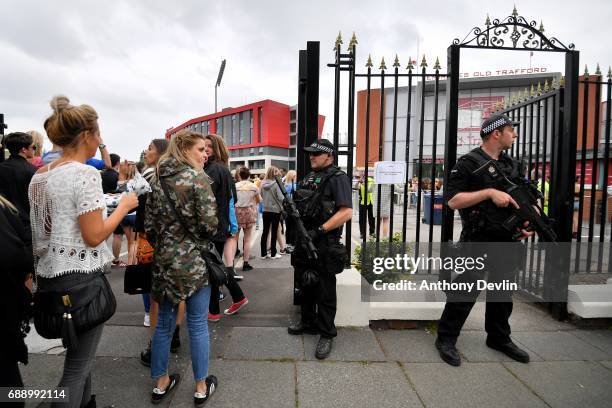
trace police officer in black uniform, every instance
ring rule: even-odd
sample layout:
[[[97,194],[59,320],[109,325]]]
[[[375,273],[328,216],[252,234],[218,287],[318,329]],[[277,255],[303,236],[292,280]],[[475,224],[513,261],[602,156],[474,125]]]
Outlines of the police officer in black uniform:
[[[524,173],[519,163],[503,151],[512,147],[517,135],[513,127],[518,124],[504,115],[494,115],[484,121],[481,128],[482,145],[460,158],[451,172],[446,189],[446,200],[449,207],[460,211],[463,227],[460,239],[464,246],[480,246],[472,243],[509,243],[507,244],[492,244],[501,249],[501,253],[487,258],[485,264],[490,282],[500,275],[514,279],[518,258],[513,254],[511,249],[521,246],[518,242],[534,234],[524,229],[509,231],[503,227],[503,223],[511,214],[511,206],[519,207],[510,195],[497,188],[499,177],[493,177],[498,170],[511,181],[524,179]],[[443,360],[452,366],[459,366],[461,362],[460,357],[455,345],[461,329],[471,310],[480,291],[475,290],[468,293],[447,291],[447,302],[438,326],[438,334],[435,344]],[[525,363],[529,362],[529,355],[510,340],[511,331],[508,321],[512,311],[511,291],[504,291],[493,294],[488,290],[487,295],[485,326],[487,334],[486,346],[504,353],[514,360]],[[467,272],[458,277],[454,282],[475,279]],[[496,166],[491,166],[489,160],[493,160]]]
[[[301,321],[288,327],[288,332],[293,335],[308,334],[319,334],[320,338],[316,347],[315,355],[319,360],[328,357],[331,351],[333,339],[337,334],[334,322],[336,311],[336,274],[343,271],[347,251],[340,241],[344,224],[352,219],[352,201],[350,180],[346,174],[334,165],[334,147],[328,140],[322,139],[303,149],[309,155],[312,171],[299,183],[294,199],[302,221],[317,250],[318,256],[316,261],[309,257],[302,238],[298,238],[298,244],[292,256],[292,264],[295,269],[296,282],[299,287],[301,303]]]

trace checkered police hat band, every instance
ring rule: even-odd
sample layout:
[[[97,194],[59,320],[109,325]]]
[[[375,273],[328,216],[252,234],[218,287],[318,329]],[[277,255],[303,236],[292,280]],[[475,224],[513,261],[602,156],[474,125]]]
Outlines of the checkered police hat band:
[[[486,135],[486,134],[490,133],[494,130],[509,123],[505,118],[499,118],[493,122],[482,129],[482,133]]]
[[[333,153],[333,149],[330,148],[324,145],[319,144],[315,142],[310,145],[311,148],[314,148],[330,154]]]

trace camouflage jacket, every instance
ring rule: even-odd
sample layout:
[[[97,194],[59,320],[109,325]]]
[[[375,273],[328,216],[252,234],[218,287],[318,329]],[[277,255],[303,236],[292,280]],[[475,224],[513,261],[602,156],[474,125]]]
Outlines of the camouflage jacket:
[[[206,242],[216,231],[218,222],[216,201],[212,191],[210,178],[203,172],[199,172],[173,158],[168,158],[159,163],[159,171],[151,183],[152,191],[147,199],[145,215],[145,230],[148,238],[155,248],[152,271],[153,277],[151,294],[154,300],[161,302],[166,298],[175,304],[186,299],[203,286],[208,284],[208,270],[199,250],[200,246],[187,235],[176,217],[161,188],[160,181],[165,183],[176,208],[189,228],[192,235]]]

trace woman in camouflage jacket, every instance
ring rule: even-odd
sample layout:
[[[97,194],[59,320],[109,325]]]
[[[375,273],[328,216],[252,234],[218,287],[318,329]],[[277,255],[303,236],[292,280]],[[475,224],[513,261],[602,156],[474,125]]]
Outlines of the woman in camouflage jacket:
[[[179,382],[179,374],[168,375],[168,361],[171,337],[174,330],[178,303],[185,300],[194,376],[196,383],[195,402],[207,400],[214,389],[216,378],[208,375],[209,340],[207,318],[210,295],[209,272],[200,252],[201,243],[209,240],[216,231],[218,223],[216,203],[209,177],[202,171],[205,158],[204,135],[189,131],[181,131],[174,136],[167,151],[159,161],[156,175],[151,184],[152,190],[146,204],[145,226],[146,234],[155,249],[152,272],[153,278],[151,295],[159,304],[158,321],[152,341],[151,376],[157,381],[151,397],[154,402],[160,402]],[[164,183],[177,211],[190,231],[187,235],[164,194],[160,183]],[[201,241],[196,244],[190,236],[196,237]]]

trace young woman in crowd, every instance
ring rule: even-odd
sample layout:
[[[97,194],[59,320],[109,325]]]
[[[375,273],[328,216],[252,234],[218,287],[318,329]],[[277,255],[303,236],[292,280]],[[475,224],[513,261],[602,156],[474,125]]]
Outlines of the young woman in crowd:
[[[166,153],[169,143],[167,139],[153,139],[144,154],[144,163],[146,167],[142,173],[143,177],[151,185],[160,157]],[[157,323],[158,309],[158,305],[156,301],[151,298],[149,293],[142,294],[145,311],[144,325],[150,328],[150,336],[152,337]],[[147,198],[150,193],[139,196],[139,203],[133,230],[139,235],[146,239],[144,224]],[[171,342],[171,351],[176,352],[180,346],[180,326],[183,320],[185,312],[185,304],[181,301],[176,321],[176,325]],[[149,342],[147,348],[140,353],[140,362],[149,368],[151,360],[151,343]]]
[[[194,404],[200,405],[206,402],[214,391],[217,384],[216,376],[208,376],[209,360],[209,341],[208,324],[206,319],[211,291],[208,268],[200,252],[200,243],[211,239],[218,227],[217,208],[209,179],[203,171],[205,148],[204,136],[184,129],[173,137],[166,152],[159,160],[156,174],[151,184],[152,191],[147,198],[145,209],[145,229],[148,239],[155,248],[151,297],[159,304],[158,319],[152,341],[151,376],[157,381],[151,396],[152,402],[159,403],[173,391],[180,381],[179,374],[168,374],[168,363],[172,337],[176,321],[179,303],[185,300],[190,343],[192,365],[195,382]]]
[[[285,218],[285,226],[286,244],[286,248],[288,252],[292,251],[295,245],[295,227],[293,219],[290,217]],[[287,193],[290,197],[293,197],[293,193],[297,190],[297,176],[295,170],[289,170],[286,175],[285,180],[285,189]]]
[[[237,194],[236,213],[239,229],[236,238],[237,241],[241,228],[244,232],[243,243],[243,271],[248,271],[254,269],[249,263],[250,252],[252,240],[253,228],[257,220],[257,206],[261,199],[258,188],[250,180],[250,173],[248,168],[244,166],[240,166],[236,171],[240,180],[236,185]]]
[[[32,136],[34,148],[34,157],[30,158],[28,161],[38,169],[44,165],[42,158],[43,150],[44,138],[42,134],[34,130],[26,132]]]
[[[33,246],[36,269],[38,290],[49,288],[60,291],[72,287],[76,282],[87,281],[89,274],[100,274],[109,267],[113,257],[105,242],[126,214],[138,204],[136,194],[130,193],[123,196],[116,210],[107,218],[100,173],[92,167],[85,165],[85,161],[94,155],[101,143],[97,112],[89,105],[71,106],[67,97],[57,95],[51,102],[53,113],[45,122],[45,129],[52,142],[63,149],[63,155],[52,163],[39,169],[32,179],[29,189]],[[91,371],[95,354],[103,329],[103,323],[85,332],[77,333],[78,347],[67,346],[63,374],[58,387],[68,387],[70,394],[69,402],[64,406],[74,407],[95,406],[95,400],[91,394]]]
[[[281,254],[277,254],[276,245],[282,207],[282,201],[284,198],[279,186],[278,186],[274,178],[280,174],[276,167],[270,166],[266,172],[266,176],[261,185],[261,193],[263,204],[263,229],[261,239],[261,255],[262,259],[270,257],[276,259],[281,258]],[[269,234],[271,235],[270,240],[270,255],[267,254],[267,243]]]
[[[222,138],[214,134],[208,134],[205,141],[207,159],[204,169],[206,173],[213,181],[212,188],[216,199],[219,224],[217,231],[212,240],[220,254],[223,254],[225,264],[229,269],[227,287],[234,303],[223,312],[228,315],[232,315],[249,303],[235,279],[233,267],[234,257],[237,245],[235,239],[230,233],[230,224],[229,220],[231,199],[237,196],[235,185],[228,167],[229,163],[229,153]],[[210,301],[209,321],[219,321],[221,317],[219,305],[219,287],[213,283]]]
[[[2,351],[0,355],[0,387],[24,387],[19,370],[18,363],[28,364],[28,352],[24,339],[30,318],[31,278],[34,271],[32,253],[26,243],[30,241],[29,234],[19,217],[19,211],[6,199],[0,195],[0,247],[0,257],[3,261],[0,267],[0,275],[3,283],[0,295],[0,324],[3,329],[3,333],[0,337],[0,347]]]

